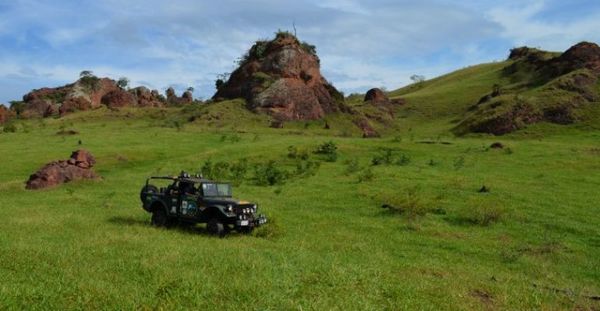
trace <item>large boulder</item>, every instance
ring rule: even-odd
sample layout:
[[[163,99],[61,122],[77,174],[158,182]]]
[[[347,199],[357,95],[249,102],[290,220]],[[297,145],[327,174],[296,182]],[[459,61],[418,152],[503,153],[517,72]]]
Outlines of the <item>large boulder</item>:
[[[46,188],[73,181],[88,179],[94,179],[99,178],[92,169],[92,168],[96,162],[94,157],[87,150],[76,150],[68,160],[55,161],[48,163],[30,177],[26,184],[26,188],[34,190]]]
[[[301,42],[294,36],[288,33],[280,32],[273,41],[259,41],[251,48],[239,67],[231,75],[227,82],[222,83],[213,98],[214,100],[241,98],[246,99],[248,108],[256,112],[264,112],[279,120],[309,120],[323,118],[326,114],[343,111],[347,111],[342,94],[335,89],[320,73],[320,61],[316,54],[314,46]]]
[[[388,103],[389,99],[385,92],[378,88],[373,88],[366,93],[364,100],[366,102],[382,103],[380,102]]]

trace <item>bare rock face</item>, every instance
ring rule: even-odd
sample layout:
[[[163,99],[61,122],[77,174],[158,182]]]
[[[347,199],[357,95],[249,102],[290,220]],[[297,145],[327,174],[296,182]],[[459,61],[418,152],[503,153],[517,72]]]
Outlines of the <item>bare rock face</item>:
[[[13,117],[14,117],[14,113],[3,105],[1,103],[0,105],[0,125],[4,124]]]
[[[258,41],[250,50],[238,69],[233,72],[228,81],[221,85],[213,98],[214,100],[241,98],[246,99],[248,108],[256,112],[264,112],[279,120],[310,120],[323,118],[327,113],[346,112],[347,108],[344,104],[344,97],[320,74],[320,61],[315,52],[314,47],[300,41],[293,35],[286,33],[279,33],[273,41]]]
[[[103,96],[101,100],[102,104],[112,109],[132,106],[136,106],[136,99],[134,95],[126,91],[120,89],[116,90],[110,92]]]
[[[115,108],[130,106],[151,107],[160,107],[165,105],[158,92],[153,93],[144,88],[135,88],[130,91],[122,90],[113,79],[105,78],[99,78],[92,76],[88,76],[80,79],[74,83],[55,88],[45,88],[34,90],[23,97],[25,105],[24,117],[49,117],[57,114],[64,115],[73,112],[94,109],[104,106]]]
[[[94,157],[87,150],[76,150],[68,160],[54,161],[47,164],[38,171],[32,175],[26,183],[26,188],[31,190],[47,188],[72,181],[87,179],[94,179],[99,178],[92,169],[92,168],[96,162]]]

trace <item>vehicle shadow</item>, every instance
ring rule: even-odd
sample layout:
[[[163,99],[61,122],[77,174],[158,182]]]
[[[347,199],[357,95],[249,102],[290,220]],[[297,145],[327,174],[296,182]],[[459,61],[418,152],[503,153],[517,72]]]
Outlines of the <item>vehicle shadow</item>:
[[[141,227],[154,228],[158,230],[166,230],[173,231],[184,234],[203,235],[209,237],[213,237],[218,238],[208,233],[205,226],[199,225],[194,225],[186,223],[178,223],[171,226],[167,228],[158,228],[151,225],[150,220],[143,220],[136,218],[132,217],[116,216],[108,218],[108,222],[116,225],[123,226],[136,226]],[[237,236],[238,234],[234,232],[230,232],[227,236]]]

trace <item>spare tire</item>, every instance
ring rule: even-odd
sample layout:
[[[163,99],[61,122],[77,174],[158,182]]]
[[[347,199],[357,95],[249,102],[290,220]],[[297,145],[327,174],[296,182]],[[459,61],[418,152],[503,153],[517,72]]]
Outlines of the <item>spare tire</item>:
[[[146,185],[141,189],[140,196],[140,201],[141,199],[142,203],[145,203],[145,199],[148,194],[155,194],[159,192],[157,187],[153,185]]]

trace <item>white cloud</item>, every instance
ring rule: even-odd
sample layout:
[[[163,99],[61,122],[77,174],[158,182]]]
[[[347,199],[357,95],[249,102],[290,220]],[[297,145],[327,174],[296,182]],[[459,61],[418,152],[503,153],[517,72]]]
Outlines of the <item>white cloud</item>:
[[[600,15],[592,13],[574,20],[567,19],[557,22],[539,17],[551,4],[542,1],[527,5],[515,0],[499,3],[490,0],[457,2],[446,0],[424,0],[418,3],[406,0],[361,1],[357,0],[305,0],[293,1],[262,0],[248,1],[222,0],[217,3],[191,0],[146,0],[62,1],[21,0],[0,4],[0,81],[13,85],[12,78],[20,82],[12,88],[0,88],[0,101],[17,98],[31,88],[73,81],[82,69],[91,69],[99,75],[128,76],[134,84],[138,82],[161,89],[170,85],[193,85],[204,98],[212,96],[215,75],[234,70],[234,61],[246,51],[255,40],[271,37],[277,29],[291,29],[294,21],[301,39],[316,45],[326,77],[346,92],[365,91],[368,87],[384,85],[392,89],[407,83],[411,74],[424,74],[429,77],[468,65],[496,59],[512,46],[523,44],[561,49],[578,40],[598,40]]]
[[[563,51],[574,44],[580,41],[600,41],[600,12],[599,7],[589,7],[588,15],[580,16],[575,20],[563,21],[557,21],[547,20],[540,18],[545,9],[548,9],[548,3],[544,1],[537,1],[531,4],[507,7],[501,7],[495,8],[489,11],[489,18],[504,27],[501,35],[519,46],[523,45],[539,47],[550,50]]]

